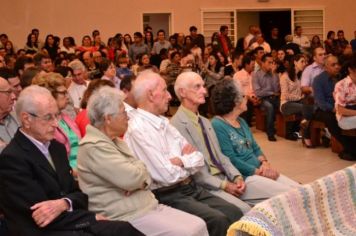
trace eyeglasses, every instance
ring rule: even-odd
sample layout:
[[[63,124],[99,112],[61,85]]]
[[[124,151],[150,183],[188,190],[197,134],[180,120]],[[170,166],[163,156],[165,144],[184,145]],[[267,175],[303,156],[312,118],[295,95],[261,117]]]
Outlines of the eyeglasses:
[[[7,90],[0,90],[0,93],[4,93],[8,96],[12,94],[13,93],[15,92],[11,89]]]
[[[55,91],[56,94],[60,94],[64,96],[68,95],[68,91],[66,90],[62,91]]]
[[[49,114],[42,116],[40,116],[34,113],[29,113],[31,112],[27,113],[34,117],[45,121],[47,122],[58,121],[60,117],[60,113],[53,114]]]

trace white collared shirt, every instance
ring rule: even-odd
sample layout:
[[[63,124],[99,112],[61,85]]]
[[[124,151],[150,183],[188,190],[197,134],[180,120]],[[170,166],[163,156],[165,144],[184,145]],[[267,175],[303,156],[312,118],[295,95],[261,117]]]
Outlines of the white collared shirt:
[[[146,165],[154,182],[151,186],[151,189],[155,189],[166,186],[172,185],[185,179],[198,171],[204,166],[204,159],[202,153],[195,151],[192,153],[187,155],[183,155],[182,152],[183,147],[188,143],[184,137],[180,134],[178,130],[169,123],[168,119],[162,116],[157,116],[142,109],[138,108],[133,119],[129,119],[129,126],[124,138],[136,157],[142,160]],[[177,157],[183,162],[184,167],[180,167],[172,164],[169,159]]]

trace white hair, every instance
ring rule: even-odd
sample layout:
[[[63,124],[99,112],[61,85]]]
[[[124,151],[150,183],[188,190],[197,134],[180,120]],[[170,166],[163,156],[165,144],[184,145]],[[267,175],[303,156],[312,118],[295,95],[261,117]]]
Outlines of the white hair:
[[[80,60],[76,59],[74,60],[67,65],[74,71],[75,70],[79,70],[86,71],[86,67],[84,65]]]
[[[90,122],[93,126],[98,127],[102,125],[104,121],[104,116],[111,115],[115,116],[118,114],[119,110],[123,105],[123,101],[125,96],[121,91],[116,88],[114,88],[107,86],[103,86],[94,92],[89,99],[87,109]]]
[[[28,87],[27,87],[22,91],[21,92],[17,100],[16,105],[16,109],[15,107],[17,117],[19,122],[21,123],[21,113],[24,112],[36,114],[37,112],[37,105],[44,101],[54,100],[54,99],[50,91],[44,87],[43,87],[36,85],[32,85]]]
[[[143,100],[146,99],[146,95],[149,90],[153,90],[158,86],[160,79],[162,79],[160,75],[152,71],[148,70],[141,72],[137,77],[133,85],[132,92],[133,95],[135,100],[138,104],[142,103]]]
[[[183,88],[187,88],[191,81],[195,78],[200,78],[202,77],[198,74],[194,72],[188,71],[189,72],[184,72],[179,75],[178,76],[175,82],[174,86],[174,90],[176,95],[181,102],[181,98],[182,99],[180,95],[179,90]]]

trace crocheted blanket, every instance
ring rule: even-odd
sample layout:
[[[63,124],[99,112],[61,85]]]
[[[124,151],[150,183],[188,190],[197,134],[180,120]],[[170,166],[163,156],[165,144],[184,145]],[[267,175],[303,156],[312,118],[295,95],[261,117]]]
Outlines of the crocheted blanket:
[[[251,235],[264,236],[315,235],[356,235],[356,164],[317,180],[311,183],[297,188],[277,196],[258,204],[242,218],[231,226],[228,231],[228,236],[243,235],[247,233]]]

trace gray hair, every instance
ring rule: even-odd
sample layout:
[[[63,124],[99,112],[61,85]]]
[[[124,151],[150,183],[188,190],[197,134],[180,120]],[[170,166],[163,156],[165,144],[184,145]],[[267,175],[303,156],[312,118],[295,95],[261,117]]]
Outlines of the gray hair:
[[[18,120],[21,124],[21,113],[24,112],[37,114],[37,107],[41,102],[52,99],[54,102],[54,99],[50,91],[44,87],[43,87],[36,85],[32,85],[28,87],[27,87],[22,91],[21,92],[17,100],[15,109]]]
[[[183,88],[187,88],[191,81],[196,77],[200,78],[202,77],[198,74],[194,72],[188,71],[189,72],[184,72],[178,75],[178,76],[175,82],[174,86],[174,90],[177,97],[181,102],[181,98],[182,99],[180,95],[179,90]]]
[[[142,101],[146,99],[146,95],[148,90],[153,90],[158,86],[160,79],[162,79],[160,75],[152,71],[148,70],[144,71],[142,71],[137,77],[133,85],[132,92],[133,95],[135,100],[138,104],[142,103]]]
[[[99,89],[95,91],[89,99],[87,109],[90,122],[92,126],[98,127],[102,125],[104,121],[104,116],[111,115],[115,116],[118,114],[119,110],[123,104],[124,99],[124,95],[121,91],[116,88],[108,87],[109,86],[104,86]]]
[[[74,71],[75,70],[79,70],[86,71],[86,67],[84,65],[80,60],[76,59],[74,60],[67,65]]]

